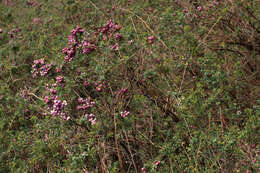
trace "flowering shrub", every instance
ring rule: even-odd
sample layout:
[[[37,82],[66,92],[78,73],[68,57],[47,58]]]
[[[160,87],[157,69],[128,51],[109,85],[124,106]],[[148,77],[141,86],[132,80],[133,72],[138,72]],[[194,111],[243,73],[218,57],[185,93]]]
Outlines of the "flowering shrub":
[[[123,0],[113,1],[87,1],[69,0],[47,1],[8,1],[0,2],[0,51],[1,58],[0,67],[0,152],[0,172],[148,172],[259,172],[258,118],[260,113],[259,82],[259,24],[258,20],[260,12],[255,1],[218,1],[214,0],[202,1],[127,1]]]

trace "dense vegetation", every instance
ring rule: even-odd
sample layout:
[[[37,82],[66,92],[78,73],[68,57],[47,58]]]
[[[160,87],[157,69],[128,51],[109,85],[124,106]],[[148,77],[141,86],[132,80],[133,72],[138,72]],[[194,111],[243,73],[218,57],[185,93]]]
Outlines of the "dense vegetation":
[[[204,172],[249,173],[258,172],[260,167],[259,152],[260,78],[260,1],[254,0],[133,0],[0,0],[0,173],[31,173],[92,173],[140,172],[144,173],[193,172],[200,173]]]

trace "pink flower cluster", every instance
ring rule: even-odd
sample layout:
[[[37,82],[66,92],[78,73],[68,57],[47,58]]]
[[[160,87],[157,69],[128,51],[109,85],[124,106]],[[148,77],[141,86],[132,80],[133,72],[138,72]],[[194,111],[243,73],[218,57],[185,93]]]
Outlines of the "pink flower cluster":
[[[55,94],[57,94],[57,90],[54,88],[52,87],[58,87],[56,86],[61,85],[63,86],[65,82],[63,76],[57,76],[56,78],[56,82],[50,85],[48,83],[45,88],[49,93],[49,97],[48,95],[44,97],[44,101],[48,106],[47,110],[51,112],[49,113],[53,116],[59,116],[64,119],[67,120],[71,119],[68,117],[64,111],[65,108],[67,104],[67,101],[65,100],[60,100],[58,96]],[[45,76],[50,70],[52,66],[52,64],[46,64],[45,59],[43,58],[35,60],[34,59],[34,64],[32,65],[33,71],[32,69],[33,77],[36,77],[39,73],[41,76]]]
[[[162,161],[156,161],[155,164],[155,166],[159,166],[161,162]]]
[[[65,58],[65,60],[69,62],[72,61],[76,54],[76,50],[78,49],[82,49],[78,52],[80,52],[84,54],[88,54],[96,50],[96,46],[93,42],[88,40],[86,37],[82,40],[80,42],[80,36],[86,31],[80,27],[78,26],[74,29],[72,29],[71,33],[68,37],[68,47],[65,47],[62,51],[62,53],[66,55]],[[90,36],[90,34],[87,34],[87,36]]]
[[[120,95],[121,95],[127,92],[129,90],[126,88],[121,89],[118,93]]]
[[[62,51],[62,53],[66,55],[65,60],[69,62],[75,57],[76,53],[76,48],[78,45],[79,44],[78,41],[77,36],[78,38],[78,34],[80,34],[84,33],[84,30],[80,27],[78,26],[74,29],[72,29],[71,33],[68,37],[68,43],[69,47],[65,47]]]
[[[33,78],[34,78],[40,73],[41,76],[45,76],[50,70],[52,66],[52,64],[46,64],[44,59],[42,58],[40,59],[34,60],[34,64],[32,66],[33,70],[32,68]]]
[[[88,79],[84,79],[83,84],[85,87],[89,86],[90,84],[91,83],[86,80]]]
[[[91,124],[92,125],[96,124],[96,119],[94,114],[86,114],[85,116],[89,121]]]
[[[101,92],[108,87],[107,86],[108,80],[107,82],[103,81],[97,81],[99,82],[95,82],[94,84],[96,88],[96,91]]]
[[[62,52],[62,53],[66,55],[65,58],[65,60],[69,62],[73,60],[72,59],[75,57],[76,51],[77,50],[73,47],[67,47],[63,49]]]
[[[110,46],[110,49],[113,50],[118,50],[118,43],[113,44],[115,45]]]
[[[102,32],[100,33],[107,34],[110,38],[114,32],[119,31],[122,29],[122,26],[119,25],[115,23],[110,19],[105,26],[98,29],[98,32]]]
[[[56,82],[53,84],[52,85],[52,86],[56,86],[59,85],[64,86],[65,82],[64,77],[60,75],[61,76],[57,76],[56,78]]]
[[[77,109],[80,110],[86,110],[87,109],[95,106],[95,102],[93,100],[92,102],[90,98],[84,99],[80,97],[79,99],[78,97],[78,103],[81,104],[77,106]]]
[[[41,23],[41,19],[39,18],[34,18],[33,21],[34,24],[36,25],[40,23]]]
[[[122,26],[121,26],[116,23],[115,23],[110,19],[105,26],[102,27],[98,29],[98,33],[99,32],[103,34],[103,40],[107,40],[107,37],[114,39],[115,41],[110,47],[110,49],[114,51],[114,50],[118,50],[119,45],[117,41],[121,41],[123,37],[121,36],[123,35],[118,32],[122,29]]]
[[[85,54],[89,54],[95,50],[96,50],[96,45],[95,44],[90,42],[91,41],[83,40],[80,45],[80,46],[82,49],[82,53]]]
[[[129,115],[131,113],[127,111],[123,111],[121,112],[120,113],[121,117],[125,117]]]
[[[84,33],[84,29],[82,29],[82,28],[78,26],[74,29],[72,29],[71,34],[72,35],[75,37],[77,33]]]
[[[120,41],[122,38],[122,34],[118,33],[117,32],[114,36],[114,40],[115,39]]]
[[[59,116],[65,120],[69,120],[70,118],[64,111],[65,108],[67,104],[67,101],[65,100],[60,100],[58,96],[55,94],[57,93],[56,89],[50,88],[48,84],[46,86],[46,90],[50,92],[50,96],[45,96],[44,100],[45,102],[48,106],[47,110],[50,110],[50,112],[52,116]]]
[[[150,44],[153,44],[155,38],[152,34],[152,36],[148,37],[148,40]]]
[[[22,31],[21,30],[20,28],[14,28],[16,29],[12,29],[11,31],[8,31],[8,34],[11,38],[15,38],[13,39],[17,38],[17,34]]]
[[[67,104],[66,100],[61,101],[57,95],[53,95],[51,96],[45,96],[44,100],[47,105],[48,103],[48,110],[50,110],[51,115],[54,116],[61,116],[64,120],[68,120],[71,118],[69,117],[68,117],[64,111],[65,108]]]
[[[115,92],[115,95],[119,96],[123,96],[124,93],[128,92],[128,89],[127,88],[123,88],[119,90],[120,91]]]

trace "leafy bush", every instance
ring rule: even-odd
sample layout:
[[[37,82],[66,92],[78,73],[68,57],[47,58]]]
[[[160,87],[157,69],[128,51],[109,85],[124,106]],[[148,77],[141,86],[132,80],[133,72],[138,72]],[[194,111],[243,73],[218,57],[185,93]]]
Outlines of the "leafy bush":
[[[51,1],[45,0],[31,1],[5,0],[0,3],[0,110],[0,147],[1,155],[0,172],[148,172],[259,172],[259,140],[258,136],[260,105],[259,85],[260,47],[260,9],[257,1],[190,1],[186,0],[128,1],[123,0],[111,1],[94,1],[64,0]]]

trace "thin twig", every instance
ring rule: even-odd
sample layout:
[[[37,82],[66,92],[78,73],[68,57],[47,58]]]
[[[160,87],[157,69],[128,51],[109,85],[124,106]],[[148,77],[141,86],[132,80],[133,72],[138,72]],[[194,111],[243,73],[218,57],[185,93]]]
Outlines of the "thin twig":
[[[132,162],[134,166],[135,170],[136,173],[138,172],[137,169],[136,164],[135,164],[133,155],[131,151],[128,139],[126,132],[124,131],[126,137],[128,149],[129,153],[130,153]]]
[[[155,33],[150,27],[144,19],[143,19],[139,16],[133,12],[127,9],[121,8],[119,8],[120,10],[128,12],[135,16],[141,21],[142,21],[149,31],[156,37],[157,37],[157,38],[162,44],[165,48],[169,49],[169,48],[161,38],[155,34]]]
[[[116,129],[117,125],[116,120],[116,116],[114,113],[114,136],[115,142],[117,153],[117,154],[119,161],[120,168],[120,172],[123,172],[123,165],[120,154],[119,149],[117,138],[116,136],[117,132],[117,127]]]
[[[201,43],[197,45],[199,46],[196,47],[196,49],[201,46],[202,42],[203,44],[204,42],[209,35],[212,31],[216,25],[222,18],[224,16],[220,16],[217,20],[212,26],[206,36],[203,38]]]

